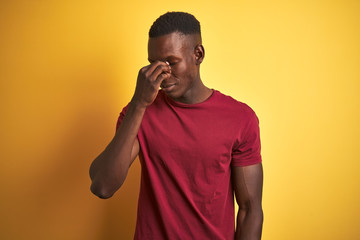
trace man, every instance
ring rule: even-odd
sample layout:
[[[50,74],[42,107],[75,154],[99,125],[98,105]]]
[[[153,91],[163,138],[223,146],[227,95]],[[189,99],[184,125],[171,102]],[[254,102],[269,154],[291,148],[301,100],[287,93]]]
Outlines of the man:
[[[146,240],[185,239],[233,239],[252,240],[261,238],[263,216],[261,204],[263,176],[260,151],[259,125],[257,116],[249,106],[204,85],[201,80],[199,68],[204,58],[204,49],[201,38],[200,24],[193,15],[181,12],[169,12],[156,19],[149,32],[148,57],[150,64],[139,71],[135,92],[130,103],[124,108],[119,117],[115,136],[107,147],[93,162],[90,168],[90,176],[92,180],[91,191],[100,198],[109,198],[118,190],[125,180],[130,165],[138,155],[142,169],[137,221],[134,239]],[[234,193],[239,207],[235,232]]]

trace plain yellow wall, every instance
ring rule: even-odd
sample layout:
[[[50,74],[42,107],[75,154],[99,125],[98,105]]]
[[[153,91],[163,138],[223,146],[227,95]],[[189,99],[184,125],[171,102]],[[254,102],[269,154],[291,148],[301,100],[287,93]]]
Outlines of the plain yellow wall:
[[[360,152],[360,1],[341,0],[335,1],[162,1],[23,1],[0,2],[0,142],[0,239],[100,240],[105,239],[131,239],[134,230],[139,179],[139,162],[134,163],[125,185],[111,200],[100,200],[90,194],[88,168],[92,160],[103,150],[114,134],[116,120],[120,111],[132,96],[138,70],[147,63],[147,32],[153,21],[167,11],[181,10],[193,13],[201,22],[206,56],[201,68],[202,79],[207,85],[248,104],[256,111],[260,120],[263,160],[265,175],[263,204],[265,216],[263,240],[346,239],[359,239]]]

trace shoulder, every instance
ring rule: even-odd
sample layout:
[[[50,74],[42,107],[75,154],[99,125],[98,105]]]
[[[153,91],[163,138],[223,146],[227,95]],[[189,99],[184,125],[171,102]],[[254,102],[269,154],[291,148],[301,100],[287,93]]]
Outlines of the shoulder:
[[[256,117],[256,113],[255,112],[249,105],[245,103],[235,99],[232,97],[228,95],[224,94],[217,90],[214,90],[217,97],[217,102],[223,106],[224,110],[229,111],[236,115],[238,115],[243,118],[251,118]]]

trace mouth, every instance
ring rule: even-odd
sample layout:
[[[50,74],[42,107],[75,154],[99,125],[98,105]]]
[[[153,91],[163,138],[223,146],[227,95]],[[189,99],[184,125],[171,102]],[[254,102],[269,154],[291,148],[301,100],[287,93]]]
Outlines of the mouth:
[[[161,85],[161,89],[163,89],[164,91],[168,91],[167,92],[172,90],[176,85],[176,83],[166,83],[168,84],[163,84]]]

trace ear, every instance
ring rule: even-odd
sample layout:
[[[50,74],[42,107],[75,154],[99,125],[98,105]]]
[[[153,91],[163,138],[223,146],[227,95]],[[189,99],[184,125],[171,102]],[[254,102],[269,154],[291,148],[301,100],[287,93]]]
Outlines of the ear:
[[[202,62],[204,58],[205,52],[204,48],[202,44],[197,44],[199,45],[196,45],[194,49],[194,53],[196,65],[200,65]]]

